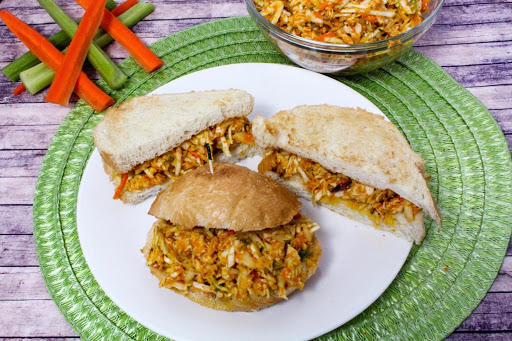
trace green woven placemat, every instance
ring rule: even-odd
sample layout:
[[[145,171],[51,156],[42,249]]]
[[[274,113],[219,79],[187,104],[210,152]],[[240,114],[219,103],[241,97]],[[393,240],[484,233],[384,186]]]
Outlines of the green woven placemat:
[[[404,134],[414,149],[425,158],[427,171],[432,177],[430,188],[439,205],[444,224],[441,230],[427,218],[427,236],[421,247],[414,246],[408,259],[393,283],[375,303],[350,322],[320,338],[324,340],[359,339],[442,339],[451,333],[472,311],[485,295],[496,276],[502,262],[511,233],[512,191],[512,170],[509,149],[499,126],[482,104],[434,63],[417,52],[411,51],[389,66],[365,75],[337,79],[358,91],[377,105]],[[41,270],[50,293],[62,313],[80,336],[85,339],[155,339],[160,337],[131,318],[113,303],[97,284],[86,263],[80,247],[76,226],[76,207],[78,188],[85,165],[94,147],[91,132],[101,117],[80,101],[70,112],[58,130],[47,152],[37,184],[34,202],[34,233]],[[269,45],[248,17],[221,20],[198,26],[160,40],[152,46],[165,63],[163,68],[151,74],[142,71],[131,58],[122,62],[121,67],[130,77],[124,89],[110,93],[119,103],[135,96],[144,95],[174,79],[198,70],[226,64],[252,62],[292,64]]]

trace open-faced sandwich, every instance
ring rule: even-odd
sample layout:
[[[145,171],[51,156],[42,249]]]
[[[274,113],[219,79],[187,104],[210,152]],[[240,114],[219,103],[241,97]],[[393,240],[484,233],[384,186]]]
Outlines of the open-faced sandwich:
[[[213,176],[207,165],[185,174],[160,193],[148,213],[158,218],[148,234],[147,243],[142,250],[150,270],[160,281],[160,286],[168,288],[200,304],[213,309],[232,311],[253,311],[264,308],[284,299],[294,291],[303,288],[307,279],[315,272],[321,255],[321,248],[315,233],[320,227],[300,214],[300,201],[284,187],[269,178],[237,165],[216,163]]]
[[[105,170],[116,187],[114,198],[129,203],[138,203],[151,196],[156,194],[179,176],[208,162],[208,147],[216,161],[227,162],[236,162],[252,154],[254,144],[250,123],[246,116],[252,112],[254,98],[243,90],[223,90],[146,96],[133,98],[123,103],[117,108],[110,108],[93,132],[94,142],[102,157]]]
[[[384,230],[392,232],[405,239],[421,243],[425,235],[422,211],[424,211],[441,225],[441,219],[431,194],[427,186],[423,159],[413,151],[407,141],[394,125],[382,117],[363,110],[324,105],[300,106],[288,111],[282,111],[266,120],[258,116],[253,123],[253,133],[257,144],[266,150],[258,168],[260,172],[282,183],[295,193],[327,207],[336,212],[367,224],[375,225]]]

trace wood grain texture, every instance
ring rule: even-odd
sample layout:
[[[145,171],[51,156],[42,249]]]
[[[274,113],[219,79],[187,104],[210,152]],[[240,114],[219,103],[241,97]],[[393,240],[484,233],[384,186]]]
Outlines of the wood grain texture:
[[[76,335],[71,327],[65,320],[52,300],[29,300],[25,301],[0,301],[0,312],[2,312],[2,329],[0,332],[0,337],[63,337]]]
[[[2,222],[0,229],[0,235],[4,234],[9,235],[29,235],[33,234],[32,217],[32,205],[0,205],[0,219]],[[0,299],[2,296],[0,293]]]
[[[47,292],[39,270],[32,233],[32,201],[36,178],[51,138],[71,106],[61,107],[43,102],[44,94],[13,96],[12,89],[16,86],[0,73],[0,340],[78,340],[77,336],[58,310]],[[510,147],[512,139],[512,0],[447,0],[435,24],[416,44],[416,49],[435,61],[486,105],[502,128]],[[196,25],[220,18],[246,15],[244,0],[152,0],[157,10],[146,19],[133,29],[147,45],[163,37]],[[512,246],[509,247],[501,269],[487,296],[469,318],[450,336],[447,340],[512,340]],[[46,37],[60,29],[35,0],[2,0],[0,8],[9,10],[31,24]],[[0,68],[26,51],[25,47],[0,23]],[[82,15],[82,9],[72,1],[57,0],[72,17],[76,18]],[[129,55],[116,42],[105,50],[117,62]],[[85,70],[92,79],[97,79],[97,73],[87,64]]]
[[[34,191],[37,178],[33,177],[29,177],[25,178],[21,177],[12,177],[10,178],[0,178],[0,205],[31,205],[33,200]]]
[[[15,267],[1,268],[0,266],[0,296],[4,301],[8,300],[12,301],[21,300],[50,300],[51,298],[46,288],[40,271],[38,267],[21,267],[13,268]]]
[[[0,267],[25,267],[29,266],[36,267],[38,266],[37,256],[35,251],[33,235],[0,235]]]

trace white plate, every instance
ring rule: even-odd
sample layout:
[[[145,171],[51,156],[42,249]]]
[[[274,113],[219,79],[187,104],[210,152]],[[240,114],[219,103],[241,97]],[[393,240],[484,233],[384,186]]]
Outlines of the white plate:
[[[303,200],[303,213],[322,226],[318,233],[323,252],[317,272],[306,284],[305,289],[292,294],[289,299],[261,311],[249,313],[216,311],[201,306],[167,289],[159,288],[157,279],[150,274],[140,250],[145,243],[147,233],[155,219],[147,214],[152,198],[138,205],[125,205],[117,200],[112,200],[114,189],[103,169],[99,154],[95,149],[84,172],[78,196],[77,225],[83,254],[96,280],[109,297],[130,316],[150,329],[164,336],[180,340],[305,340],[321,335],[345,323],[361,312],[377,299],[394,279],[407,257],[411,244],[394,236],[342,217],[322,207],[315,207]],[[234,64],[204,70],[180,78],[157,89],[152,93],[172,93],[203,90],[237,88],[245,90],[255,96],[255,105],[251,120],[256,113],[268,117],[281,110],[304,104],[328,104],[363,108],[373,113],[382,114],[371,102],[350,88],[328,77],[295,67],[271,64]],[[241,163],[255,171],[259,158],[255,157]]]

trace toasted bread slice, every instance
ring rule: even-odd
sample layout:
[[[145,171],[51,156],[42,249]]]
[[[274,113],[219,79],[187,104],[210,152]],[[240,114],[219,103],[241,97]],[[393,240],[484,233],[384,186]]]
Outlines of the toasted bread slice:
[[[94,142],[104,160],[116,173],[126,173],[137,165],[162,154],[177,146],[199,132],[213,125],[234,117],[240,117],[250,115],[255,99],[245,91],[234,89],[221,90],[135,97],[123,103],[117,108],[110,108],[94,130],[93,134]]]

